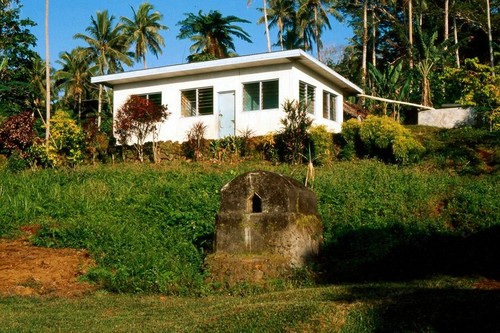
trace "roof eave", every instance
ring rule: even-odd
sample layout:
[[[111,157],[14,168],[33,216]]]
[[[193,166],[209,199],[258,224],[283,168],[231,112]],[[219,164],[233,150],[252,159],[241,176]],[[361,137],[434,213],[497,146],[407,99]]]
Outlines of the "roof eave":
[[[260,66],[264,60],[268,65],[273,64],[284,63],[296,60],[318,72],[325,71],[325,77],[335,83],[343,90],[346,95],[353,95],[362,94],[363,90],[333,70],[305,52],[301,50],[287,50],[287,51],[264,53],[246,56],[213,60],[204,62],[167,66],[149,69],[132,71],[121,73],[98,76],[91,78],[91,82],[105,85],[111,87],[121,84],[131,83],[145,80],[149,81],[169,77],[188,75],[211,72],[216,68],[219,71],[242,68],[247,68],[250,66]]]

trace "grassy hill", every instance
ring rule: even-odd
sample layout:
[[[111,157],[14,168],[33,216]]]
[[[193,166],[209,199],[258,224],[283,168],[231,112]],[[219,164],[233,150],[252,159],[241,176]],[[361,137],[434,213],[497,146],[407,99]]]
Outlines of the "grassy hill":
[[[306,166],[275,165],[257,160],[228,164],[173,161],[159,165],[126,164],[87,166],[71,169],[42,170],[13,173],[6,169],[0,170],[0,237],[17,237],[22,226],[34,226],[37,232],[32,241],[40,246],[86,248],[99,265],[87,274],[86,278],[99,284],[107,291],[159,293],[163,295],[213,296],[202,299],[212,311],[200,312],[192,323],[178,322],[174,313],[169,316],[176,324],[170,327],[158,322],[170,309],[153,296],[137,296],[153,313],[150,332],[156,328],[174,331],[279,331],[272,329],[285,325],[289,331],[329,331],[330,324],[345,331],[398,330],[420,331],[411,325],[422,322],[422,330],[461,331],[460,319],[488,330],[490,324],[500,326],[488,316],[498,303],[498,293],[475,289],[477,281],[500,280],[500,185],[498,135],[467,130],[447,131],[413,128],[428,151],[420,163],[407,166],[388,164],[373,160],[335,161],[316,168],[314,187],[325,228],[325,241],[319,260],[292,282],[277,281],[264,290],[276,292],[242,299],[224,297],[220,294],[248,295],[260,290],[249,285],[230,290],[215,290],[205,283],[204,255],[211,250],[215,218],[218,208],[220,187],[241,173],[256,169],[279,172],[304,181]],[[54,311],[99,305],[96,310],[103,313],[86,312],[89,318],[101,318],[110,302],[134,303],[132,296],[104,296],[97,294],[81,302],[54,300],[43,304]],[[14,307],[19,309],[0,316],[1,323],[38,305],[38,300],[7,299],[0,299],[0,309]],[[167,298],[176,304],[186,304],[189,312],[198,305],[196,299]],[[125,306],[113,309],[126,325],[129,314]],[[89,324],[89,320],[74,318],[73,332]],[[483,312],[475,317],[467,316],[467,311],[479,306]],[[446,328],[445,324],[452,316],[457,324]],[[294,289],[295,286],[317,286],[311,289]],[[256,315],[264,318],[258,323],[253,322]],[[451,314],[438,307],[452,308]],[[105,317],[102,322],[112,325]],[[44,320],[30,317],[30,321]]]

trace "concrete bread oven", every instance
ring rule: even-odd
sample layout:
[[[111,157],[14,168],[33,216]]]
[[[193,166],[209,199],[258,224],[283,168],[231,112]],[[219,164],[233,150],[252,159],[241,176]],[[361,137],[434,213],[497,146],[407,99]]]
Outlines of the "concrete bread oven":
[[[322,237],[322,224],[317,211],[317,201],[314,192],[292,178],[276,173],[264,171],[252,171],[239,176],[224,186],[221,191],[221,201],[216,223],[215,254],[212,259],[217,258],[226,261],[226,265],[212,262],[211,266],[212,272],[226,266],[226,274],[231,274],[234,265],[247,266],[251,280],[260,280],[255,277],[257,268],[257,277],[276,277],[282,273],[272,270],[284,271],[303,266],[307,260],[318,253]]]

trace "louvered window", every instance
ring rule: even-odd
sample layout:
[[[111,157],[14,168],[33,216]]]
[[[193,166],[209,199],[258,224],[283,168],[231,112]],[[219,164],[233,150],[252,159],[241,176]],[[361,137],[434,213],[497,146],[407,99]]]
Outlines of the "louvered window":
[[[299,81],[299,102],[302,104],[306,106],[308,112],[312,114],[314,114],[315,95],[315,87],[309,84],[302,81]]]
[[[325,91],[323,91],[323,117],[330,120],[334,121],[338,120],[336,118],[336,98],[337,96],[329,92]]]
[[[189,90],[181,91],[181,113],[183,117],[197,116],[202,115],[209,115],[213,114],[213,86],[208,88],[200,88]]]
[[[244,111],[266,110],[271,109],[277,109],[279,106],[279,80],[273,80],[269,81],[263,81],[243,84],[243,99]]]

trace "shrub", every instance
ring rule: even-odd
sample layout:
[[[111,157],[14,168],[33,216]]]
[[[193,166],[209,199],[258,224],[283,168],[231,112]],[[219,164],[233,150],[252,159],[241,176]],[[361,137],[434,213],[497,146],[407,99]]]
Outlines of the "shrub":
[[[8,155],[15,154],[22,158],[23,152],[32,145],[37,136],[34,129],[35,119],[32,112],[27,111],[20,114],[9,117],[7,120],[0,125],[0,151],[4,150],[8,152]]]
[[[308,130],[312,124],[312,119],[309,118],[307,110],[307,106],[302,103],[295,101],[286,100],[283,105],[283,110],[287,116],[281,120],[283,128],[276,138],[279,153],[282,160],[291,163],[298,163],[302,161],[303,157],[307,155],[307,145],[309,138]]]
[[[200,121],[193,124],[193,125],[187,134],[187,141],[183,143],[183,150],[186,157],[194,159],[196,161],[201,160],[205,151],[207,145],[207,141],[205,137],[206,133],[207,125]]]
[[[109,138],[106,133],[99,130],[95,122],[91,121],[84,125],[85,134],[84,138],[85,146],[87,151],[90,155],[93,165],[97,157],[100,157],[101,161],[107,157],[107,152],[109,145]]]
[[[318,126],[312,126],[309,130],[309,134],[311,145],[310,146],[312,156],[312,160],[321,165],[326,164],[331,161],[334,155],[333,137],[331,133],[327,131],[325,126],[322,125]]]
[[[347,121],[343,126],[343,135],[346,142],[346,150],[351,151],[354,149],[359,156],[377,157],[387,162],[396,162],[404,164],[417,161],[424,152],[424,148],[412,135],[410,131],[397,122],[387,117],[368,116],[361,124],[354,120]]]
[[[49,152],[46,154],[53,156],[48,158],[56,166],[66,166],[64,165],[74,166],[82,162],[84,158],[84,134],[81,128],[70,115],[69,112],[62,110],[58,110],[50,120],[50,131]],[[56,159],[52,157],[56,155]]]
[[[255,140],[255,144],[256,150],[261,154],[261,158],[275,163],[279,161],[279,155],[278,150],[276,146],[276,137],[275,133],[270,132],[263,136],[257,137]]]

